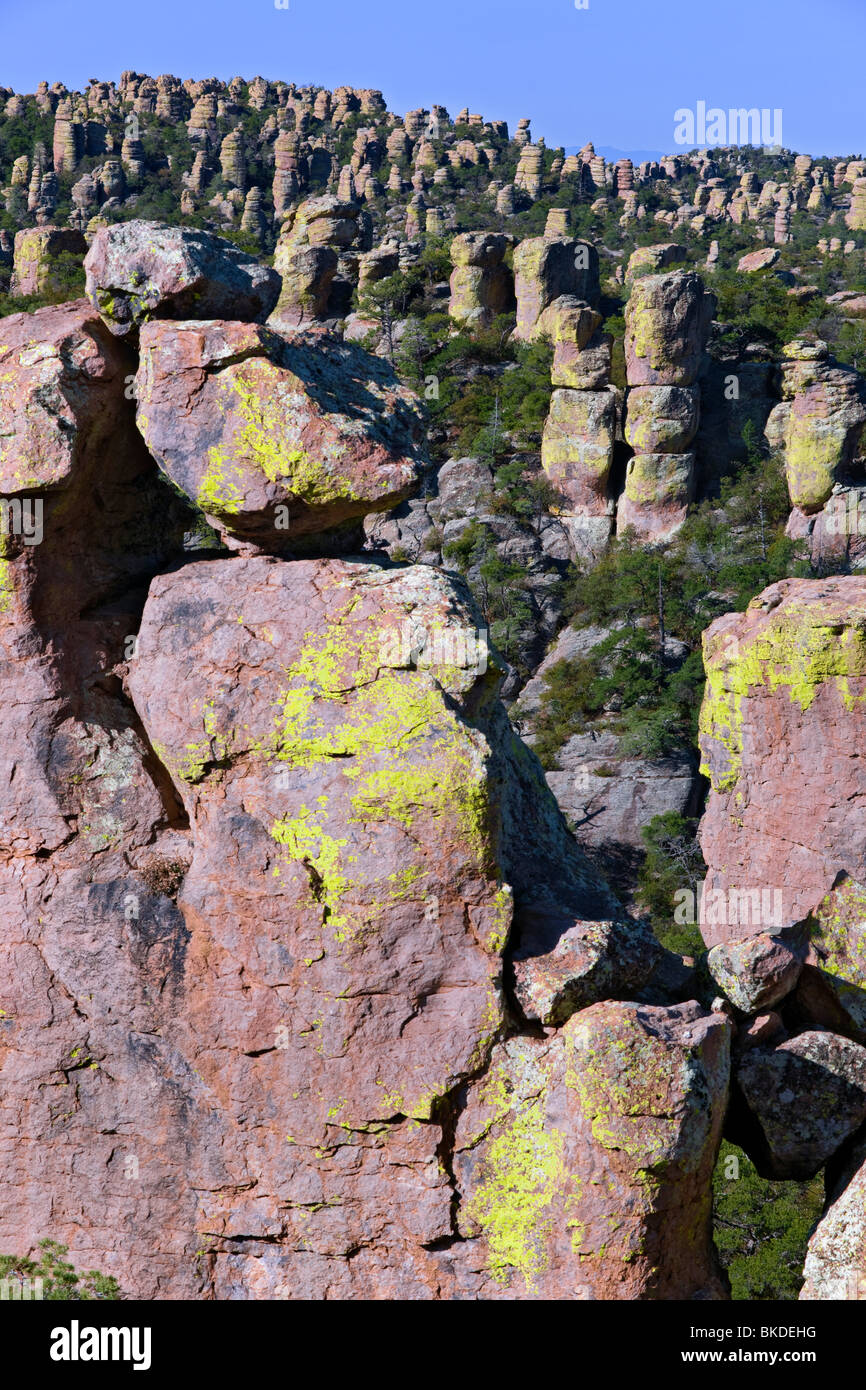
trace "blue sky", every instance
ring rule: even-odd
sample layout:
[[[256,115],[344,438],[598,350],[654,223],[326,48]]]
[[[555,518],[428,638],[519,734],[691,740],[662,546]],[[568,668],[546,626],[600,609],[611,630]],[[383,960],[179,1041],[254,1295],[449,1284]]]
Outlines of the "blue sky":
[[[0,0],[0,84],[29,93],[41,78],[81,88],[90,76],[115,80],[123,69],[198,77],[264,76],[333,87],[343,84],[381,88],[391,108],[400,111],[441,101],[454,114],[464,106],[515,125],[519,116],[532,116],[532,132],[552,145],[581,146],[586,140],[623,149],[673,150],[674,112],[695,106],[782,108],[784,145],[815,154],[850,154],[866,150],[866,108],[863,103],[863,54],[866,47],[866,0],[589,0],[585,10],[569,0],[291,0],[287,10],[278,10],[271,0],[11,0]]]

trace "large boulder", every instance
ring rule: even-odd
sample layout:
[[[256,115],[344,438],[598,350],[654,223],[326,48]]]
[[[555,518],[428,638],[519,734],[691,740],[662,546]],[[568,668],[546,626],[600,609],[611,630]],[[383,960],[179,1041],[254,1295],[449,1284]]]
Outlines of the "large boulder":
[[[772,1049],[756,1048],[744,1053],[737,1071],[737,1083],[760,1130],[761,1143],[753,1153],[760,1166],[773,1178],[805,1180],[814,1176],[866,1119],[866,1048],[829,1032],[806,1031]]]
[[[620,535],[630,529],[642,541],[656,544],[669,540],[682,528],[688,513],[688,507],[695,494],[695,454],[652,453],[635,455],[628,461],[624,491],[617,503],[617,531]]]
[[[487,326],[496,316],[510,312],[515,306],[513,274],[503,260],[514,239],[503,234],[475,232],[459,234],[451,243],[451,257],[454,268],[450,280],[449,315],[460,326]]]
[[[514,336],[519,340],[530,341],[550,331],[538,322],[545,311],[560,296],[570,296],[593,305],[599,298],[598,252],[591,244],[564,237],[549,238],[539,237],[523,241],[515,249],[513,258],[517,304],[517,324]]]
[[[457,1219],[464,1242],[447,1253],[464,1297],[618,1300],[713,1299],[726,1296],[711,1239],[711,1176],[719,1143],[728,1087],[730,1024],[723,1015],[704,1015],[697,1003],[657,1009],[628,1003],[600,1003],[577,1014],[552,1038],[515,1037],[495,1049],[486,1077],[472,1090],[456,1130],[454,1169],[461,1198]]]
[[[746,892],[759,905],[750,924],[704,920],[703,931],[708,945],[788,927],[805,920],[830,892],[842,872],[859,882],[866,876],[866,829],[858,809],[866,792],[866,771],[851,753],[860,744],[866,691],[866,649],[862,638],[866,622],[866,578],[848,577],[822,580],[786,579],[767,588],[743,613],[729,614],[713,623],[703,636],[707,683],[700,719],[701,767],[711,784],[700,840],[708,868],[707,889],[725,894]]]
[[[696,388],[669,386],[634,387],[628,394],[626,419],[624,429],[625,438],[637,454],[674,454],[686,452],[697,431],[699,415],[699,394]]]
[[[417,396],[399,383],[389,365],[356,347],[319,336],[285,336],[269,328],[235,322],[150,323],[142,330],[137,389],[139,426],[150,449],[173,482],[215,520],[229,538],[271,551],[289,549],[304,535],[332,530],[374,511],[386,510],[414,492],[425,457],[423,414]]]
[[[280,276],[229,242],[206,231],[139,220],[99,228],[85,259],[87,296],[114,335],[123,336],[135,333],[141,325],[153,319],[228,319],[261,322],[276,304],[280,289]]]
[[[735,1007],[747,1014],[755,1014],[779,1003],[793,991],[801,974],[805,953],[800,942],[765,933],[739,941],[730,941],[714,946],[707,956],[707,969],[719,988]]]
[[[558,492],[567,500],[568,510],[590,516],[610,516],[613,510],[608,485],[613,460],[617,423],[617,394],[614,388],[595,391],[580,391],[557,387],[553,392],[542,438],[542,465],[547,476]]]
[[[625,313],[625,347],[628,382],[630,386],[692,386],[700,371],[709,328],[715,308],[715,298],[706,292],[700,277],[692,272],[678,271],[668,274],[648,275],[633,281]]]

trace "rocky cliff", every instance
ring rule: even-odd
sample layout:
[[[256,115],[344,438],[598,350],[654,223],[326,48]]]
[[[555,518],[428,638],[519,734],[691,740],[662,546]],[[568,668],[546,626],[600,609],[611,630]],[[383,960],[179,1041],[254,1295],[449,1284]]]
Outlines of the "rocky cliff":
[[[785,1269],[755,1297],[860,1298],[866,1278],[862,1200],[866,1126],[865,876],[857,748],[866,677],[864,560],[863,165],[730,149],[634,165],[548,150],[528,130],[441,107],[394,116],[378,92],[125,75],[119,83],[0,94],[0,655],[16,723],[0,759],[0,927],[6,982],[0,993],[0,1255],[33,1252],[48,1237],[140,1298],[725,1299],[745,1286],[725,1239],[726,1153],[747,1171],[749,1241],[771,1192],[822,1215],[811,1235],[782,1232]]]

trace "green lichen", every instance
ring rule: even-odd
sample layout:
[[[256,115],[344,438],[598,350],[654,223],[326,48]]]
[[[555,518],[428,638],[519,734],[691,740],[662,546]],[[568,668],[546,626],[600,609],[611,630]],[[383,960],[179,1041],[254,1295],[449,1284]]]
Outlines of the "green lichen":
[[[528,1291],[534,1291],[539,1276],[549,1264],[549,1243],[555,1222],[553,1203],[569,1179],[564,1159],[565,1134],[546,1123],[543,1101],[540,1095],[506,1120],[501,1130],[487,1144],[482,1161],[482,1176],[466,1207],[466,1220],[476,1223],[486,1238],[490,1273],[497,1282],[507,1283],[516,1271],[523,1276]]]
[[[850,710],[866,696],[853,693],[849,681],[866,675],[866,632],[858,626],[843,627],[840,623],[815,624],[788,606],[782,615],[772,620],[758,636],[740,641],[733,652],[727,652],[717,639],[705,640],[706,689],[700,717],[700,732],[705,755],[700,771],[710,779],[716,791],[732,790],[738,780],[742,763],[743,701],[758,687],[787,690],[790,702],[808,711],[823,684],[833,681],[846,709]],[[706,758],[706,740],[722,746],[726,755],[726,767],[711,769]]]

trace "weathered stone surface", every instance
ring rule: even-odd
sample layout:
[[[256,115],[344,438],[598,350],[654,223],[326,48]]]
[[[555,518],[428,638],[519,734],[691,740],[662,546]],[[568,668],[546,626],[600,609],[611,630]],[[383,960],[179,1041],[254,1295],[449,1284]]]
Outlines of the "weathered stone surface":
[[[198,319],[227,318],[255,321],[264,319],[276,303],[281,277],[230,243],[205,231],[144,221],[133,221],[99,228],[85,260],[87,295],[114,335],[128,335],[151,319]]]
[[[517,299],[517,324],[514,337],[527,341],[536,338],[538,321],[545,309],[561,296],[571,296],[591,304],[597,301],[599,293],[598,253],[593,245],[568,238],[541,238],[526,239],[516,247],[514,253],[515,292]]]
[[[329,310],[329,300],[340,263],[340,255],[358,243],[360,210],[357,204],[328,195],[308,199],[286,214],[274,258],[275,269],[282,278],[282,289],[271,321],[276,325],[291,326],[313,318],[325,318]]]
[[[613,508],[608,495],[608,482],[613,459],[617,414],[617,392],[612,388],[596,391],[581,391],[559,388],[553,391],[542,439],[542,466],[550,481],[568,500],[571,509],[586,515],[609,515]]]
[[[0,951],[3,982],[0,1020],[3,1109],[0,1127],[0,1250],[27,1251],[47,1235],[68,1244],[79,1267],[97,1266],[148,1298],[172,1290],[193,1298],[200,1287],[189,1236],[193,1202],[173,1191],[179,1074],[159,1031],[176,998],[174,985],[185,947],[183,921],[150,872],[158,861],[183,858],[182,809],[161,774],[113,668],[127,656],[150,574],[178,557],[185,521],[144,448],[123,386],[134,362],[86,301],[3,319],[0,325],[0,466],[4,496],[44,506],[40,536],[5,535],[0,602],[0,672],[17,733],[0,758],[0,822],[4,847],[0,862]],[[205,1139],[209,1122],[192,1085],[184,1113]],[[133,1154],[141,1176],[131,1182],[123,1169]]]
[[[19,231],[15,236],[13,274],[9,293],[14,297],[68,292],[69,266],[83,260],[87,250],[87,242],[80,232],[66,228],[42,226]]]
[[[805,1280],[799,1299],[806,1301],[837,1301],[860,1300],[866,1298],[866,1162],[864,1162],[848,1184],[831,1204],[810,1239],[804,1267]]]
[[[413,493],[424,456],[423,419],[417,397],[399,384],[390,366],[355,347],[316,335],[287,337],[263,326],[220,322],[146,325],[141,334],[141,363],[137,378],[138,422],[149,447],[171,479],[231,536],[269,550],[287,549],[304,534],[329,530],[372,511],[386,509]]]
[[[866,886],[844,874],[814,910],[809,919],[810,950],[802,974],[795,1002],[799,1016],[812,1024],[851,1036],[860,1043],[866,1043]]]
[[[461,1233],[472,1240],[447,1252],[465,1296],[520,1298],[649,1299],[724,1298],[711,1244],[710,1177],[718,1145],[728,1085],[730,1023],[721,1015],[704,1016],[697,1003],[662,1009],[625,1003],[600,1003],[572,1017],[553,1039],[515,1038],[496,1049],[487,1075],[472,1091],[457,1128],[454,1167],[461,1199],[458,1215]]]
[[[714,297],[706,293],[700,277],[691,272],[680,271],[664,275],[650,275],[634,280],[626,307],[625,347],[628,381],[631,386],[658,385],[691,386],[697,378],[715,305]]]
[[[454,267],[450,280],[449,315],[459,325],[487,325],[498,315],[510,312],[515,306],[513,274],[504,261],[505,253],[513,243],[513,239],[504,235],[478,232],[458,235],[451,243],[451,257]]]
[[[730,941],[716,946],[708,953],[707,966],[710,974],[725,996],[742,1012],[750,1014],[769,1008],[783,1000],[795,987],[803,966],[805,951],[796,941],[789,942],[765,933],[739,941]]]
[[[667,244],[639,247],[633,252],[629,260],[625,275],[625,283],[630,284],[635,280],[649,274],[657,274],[673,265],[682,264],[687,260],[686,248],[677,243],[667,243]]]
[[[780,257],[780,252],[774,247],[766,247],[747,254],[740,258],[737,268],[739,273],[753,273],[770,268],[776,264]]]
[[[755,1157],[775,1178],[803,1180],[814,1176],[866,1118],[866,1049],[853,1042],[828,1032],[809,1031],[788,1040],[772,1050],[752,1049],[743,1056],[737,1071],[736,1080],[761,1131],[767,1151]]]
[[[858,373],[829,361],[825,346],[794,343],[785,348],[787,359],[783,365],[782,389],[785,400],[775,409],[767,426],[772,434],[774,416],[779,416],[779,430],[783,443],[785,466],[792,506],[809,514],[819,511],[831,496],[835,484],[844,478],[858,453],[866,419],[866,387]]]
[[[699,394],[697,388],[666,386],[634,387],[628,394],[626,419],[624,429],[625,438],[638,454],[685,453],[697,433],[699,414]]]
[[[862,636],[866,618],[866,580],[855,576],[822,580],[787,579],[769,587],[740,614],[729,614],[713,623],[703,636],[707,686],[699,724],[703,769],[712,785],[700,833],[709,890],[754,890],[779,902],[774,929],[801,922],[825,899],[842,871],[861,881],[866,860],[866,832],[861,811],[866,789],[866,775],[852,752],[863,738],[863,696],[866,692],[866,658]],[[751,929],[703,923],[707,945],[763,932],[760,916]]]
[[[512,956],[515,996],[526,1018],[547,1025],[560,1025],[575,1012],[601,1000],[634,997],[648,981],[660,959],[662,951],[649,926],[639,918],[589,922],[575,921],[573,917],[538,912],[524,915],[520,944]]]
[[[630,527],[641,540],[656,542],[671,539],[684,523],[695,488],[695,454],[636,454],[627,464],[625,489],[617,505],[617,530],[620,535]]]

